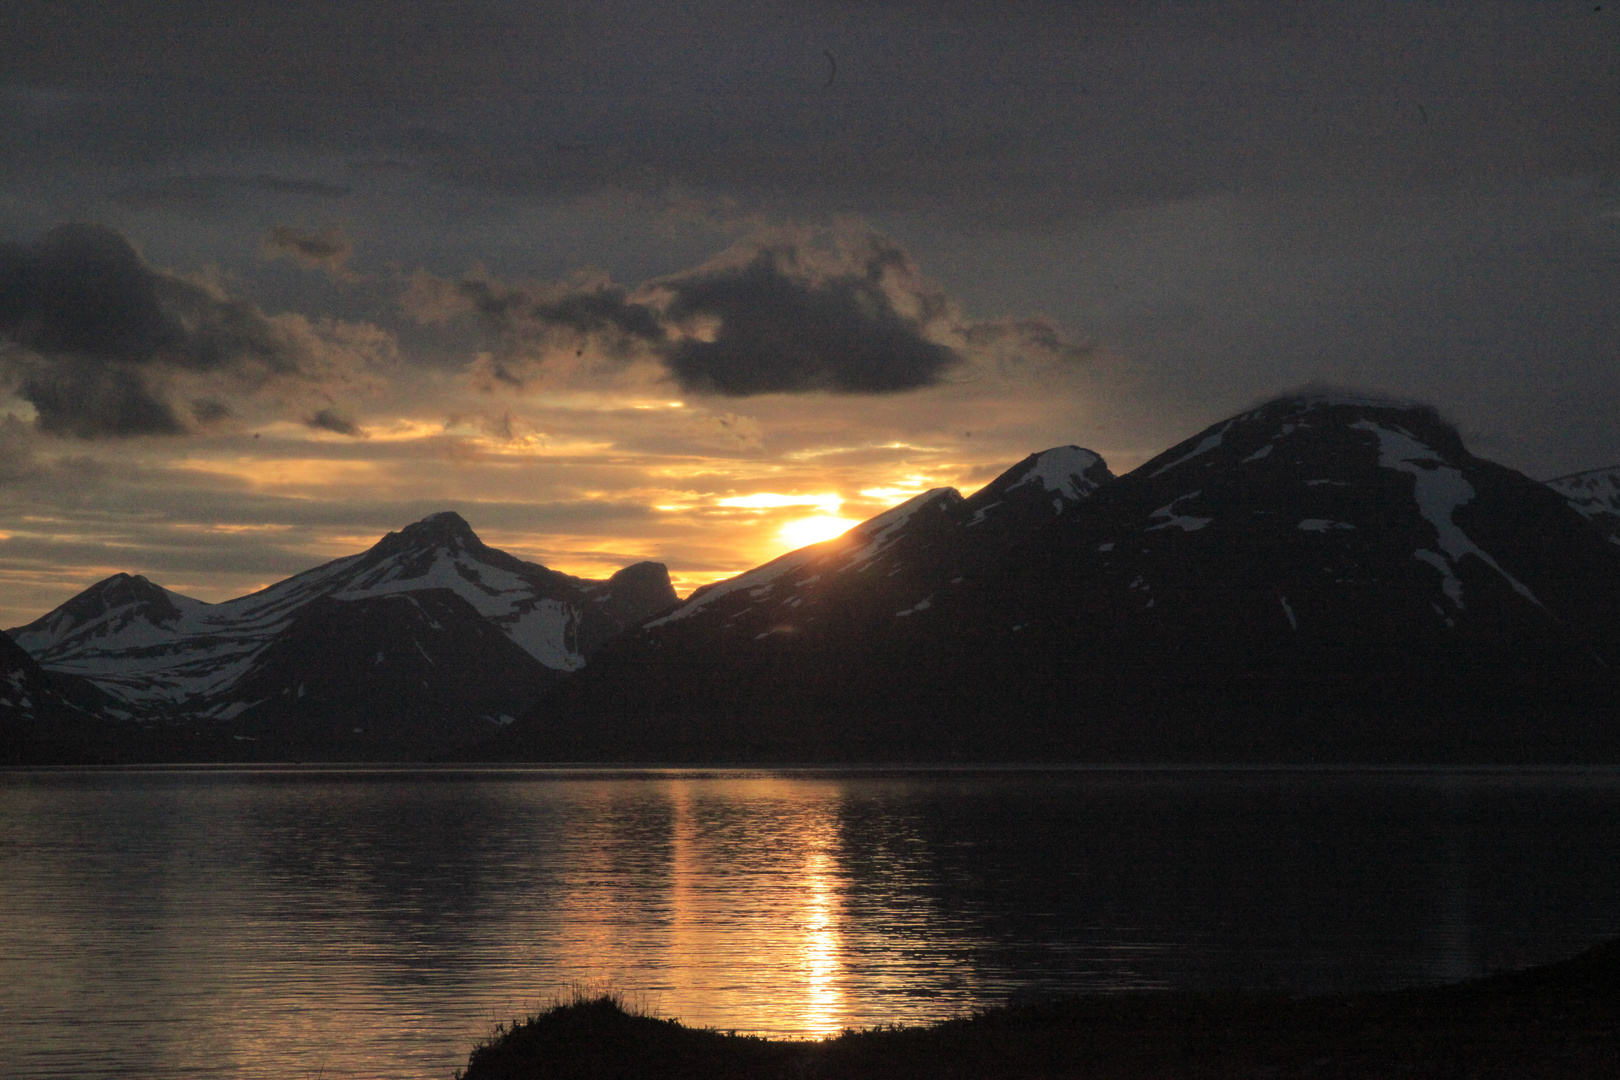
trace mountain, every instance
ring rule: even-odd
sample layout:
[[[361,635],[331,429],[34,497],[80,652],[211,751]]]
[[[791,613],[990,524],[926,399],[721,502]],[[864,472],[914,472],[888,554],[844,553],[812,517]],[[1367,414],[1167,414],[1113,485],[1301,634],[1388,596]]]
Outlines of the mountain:
[[[111,702],[91,685],[71,677],[54,676],[48,673],[8,636],[0,633],[0,723],[47,721],[73,714],[85,714]]]
[[[854,624],[877,625],[929,609],[933,594],[918,596],[919,591],[952,581],[984,561],[1010,537],[1060,517],[1113,477],[1098,454],[1068,445],[1030,456],[967,500],[952,488],[931,489],[833,539],[795,551],[740,576],[696,590],[681,607],[641,628],[655,640],[696,633],[698,626],[736,643],[779,635],[829,634],[846,637]],[[685,623],[678,631],[662,628]]]
[[[1279,399],[1211,427],[1115,480],[1093,454],[1070,447],[1034,456],[967,500],[948,488],[924,494],[827,543],[800,550],[703,592],[617,641],[487,749],[490,756],[591,760],[1560,760],[1617,754],[1620,738],[1609,717],[1620,653],[1620,554],[1554,489],[1469,453],[1454,430],[1426,407],[1377,399],[1319,396]]]
[[[110,740],[117,743],[120,728],[129,727],[102,714],[116,703],[92,684],[76,677],[47,672],[5,634],[0,634],[0,763],[25,764],[56,762],[92,762],[104,759],[99,747]]]
[[[171,592],[139,576],[116,574],[10,635],[47,671],[82,678],[110,696],[124,715],[151,721],[196,721],[230,733],[236,741],[264,743],[310,755],[411,756],[483,734],[531,705],[544,688],[580,666],[603,641],[677,602],[666,571],[652,562],[625,568],[606,581],[582,581],[485,546],[461,516],[445,511],[389,534],[368,551],[327,563],[248,596],[213,605]]]
[[[1563,476],[1547,482],[1548,486],[1563,495],[1575,509],[1592,523],[1613,543],[1620,545],[1620,465]]]

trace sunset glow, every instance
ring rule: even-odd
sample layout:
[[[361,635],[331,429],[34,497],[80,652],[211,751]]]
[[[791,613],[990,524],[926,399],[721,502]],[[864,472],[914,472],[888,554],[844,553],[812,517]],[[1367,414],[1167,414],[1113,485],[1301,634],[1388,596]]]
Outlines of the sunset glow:
[[[760,493],[755,495],[723,498],[717,501],[722,506],[756,509],[777,508],[791,506],[815,506],[826,512],[834,512],[842,505],[843,499],[835,494],[805,495],[783,495],[772,493]]]
[[[1615,189],[1591,149],[1611,115],[1607,78],[1613,5],[1582,13],[1587,32],[1533,4],[1481,36],[1454,70],[1503,72],[1499,98],[1460,84],[1367,129],[1369,101],[1405,101],[1436,72],[1406,68],[1436,26],[1334,21],[1322,33],[1370,88],[1331,81],[1310,101],[1313,128],[1301,132],[1294,72],[1250,77],[1193,11],[1135,26],[1132,61],[1081,109],[1051,88],[1110,70],[1085,32],[1019,37],[1049,17],[1068,25],[1052,4],[983,57],[1017,57],[1018,77],[990,79],[981,94],[927,78],[976,78],[977,67],[939,59],[962,46],[961,31],[919,25],[880,34],[900,52],[884,62],[841,58],[863,36],[839,17],[815,31],[736,26],[732,58],[769,57],[764,83],[675,49],[643,56],[638,20],[580,15],[593,31],[529,38],[537,26],[497,5],[458,26],[490,41],[428,66],[442,101],[484,101],[489,107],[428,119],[380,88],[417,85],[418,57],[442,56],[448,40],[407,19],[388,29],[412,40],[328,57],[346,35],[316,32],[289,55],[338,81],[310,99],[328,119],[283,126],[257,96],[287,70],[260,47],[234,52],[230,19],[158,53],[194,67],[220,119],[174,108],[138,50],[91,35],[100,20],[42,17],[31,33],[57,44],[17,57],[6,114],[26,117],[19,143],[39,151],[10,180],[0,276],[17,284],[0,330],[0,619],[21,626],[107,576],[108,566],[216,602],[360,550],[433,512],[455,510],[489,543],[566,574],[599,578],[644,558],[665,564],[682,592],[823,539],[935,487],[967,495],[1025,457],[1060,444],[1098,452],[1116,476],[1244,405],[1295,385],[1363,385],[1447,407],[1505,463],[1532,476],[1554,477],[1620,458],[1612,401]],[[563,47],[562,65],[500,61],[501,80],[486,81],[488,57],[510,46],[526,58]],[[804,78],[820,84],[825,54],[841,56],[814,109],[833,110],[811,123]],[[547,71],[600,90],[601,107],[581,110]],[[1471,266],[1465,285],[1435,292],[1435,268]],[[63,283],[104,282],[93,305]],[[799,40],[805,71],[774,51]],[[821,7],[782,8],[819,26]]]
[[[1555,1075],[1601,1075],[1612,1048],[1592,1031],[1620,952],[1620,726],[1612,723],[1620,633],[1620,1],[1451,3],[727,2],[8,0],[0,12],[0,595],[0,1017],[4,1076],[452,1077],[567,1074],[844,1077],[1118,1073],[1377,1073],[1527,1061]]]
[[[853,519],[828,515],[820,515],[790,521],[778,530],[777,536],[792,549],[832,539],[843,534],[859,522]]]

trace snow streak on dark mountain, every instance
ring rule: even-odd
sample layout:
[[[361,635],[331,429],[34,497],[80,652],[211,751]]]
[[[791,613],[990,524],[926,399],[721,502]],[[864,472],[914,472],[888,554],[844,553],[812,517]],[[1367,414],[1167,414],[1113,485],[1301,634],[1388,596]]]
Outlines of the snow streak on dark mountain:
[[[1547,482],[1550,487],[1564,495],[1573,507],[1596,526],[1611,542],[1620,545],[1620,465],[1564,476]]]
[[[52,721],[75,715],[89,715],[111,703],[106,696],[89,684],[71,677],[55,676],[45,670],[6,635],[0,633],[0,717],[22,721]]]
[[[102,714],[115,703],[96,687],[78,677],[48,673],[5,634],[0,634],[0,762],[23,764],[90,762],[102,759],[101,748],[110,741],[116,741],[117,733]]]
[[[118,701],[111,714],[168,721],[202,719],[229,725],[241,740],[290,738],[315,746],[340,742],[362,756],[411,752],[476,735],[531,705],[545,686],[583,665],[588,653],[615,634],[676,603],[667,573],[659,563],[630,566],[605,582],[584,581],[521,560],[483,544],[459,515],[446,511],[389,534],[369,551],[323,565],[249,596],[213,605],[170,592],[138,576],[116,574],[10,635],[48,671],[84,678]]]
[[[949,488],[925,494],[831,542],[801,550],[715,587],[615,643],[503,741],[503,754],[610,759],[1072,759],[1447,760],[1574,756],[1620,746],[1607,712],[1620,659],[1620,554],[1552,488],[1468,453],[1453,430],[1428,409],[1401,402],[1328,396],[1278,400],[1214,426],[1114,481],[1093,455],[1070,447],[1033,457],[966,501]]]

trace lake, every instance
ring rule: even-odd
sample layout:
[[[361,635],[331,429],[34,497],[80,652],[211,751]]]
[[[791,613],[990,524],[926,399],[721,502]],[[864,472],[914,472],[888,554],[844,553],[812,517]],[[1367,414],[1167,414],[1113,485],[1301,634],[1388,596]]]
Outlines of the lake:
[[[788,1036],[819,1036],[850,1026],[929,1021],[1013,998],[1146,987],[1279,989],[1299,993],[1441,981],[1562,957],[1620,932],[1620,771],[1059,769],[1055,770],[602,770],[336,767],[0,772],[0,1073],[7,1077],[449,1078],[492,1026],[578,989],[614,988],[656,1012],[694,1024]]]

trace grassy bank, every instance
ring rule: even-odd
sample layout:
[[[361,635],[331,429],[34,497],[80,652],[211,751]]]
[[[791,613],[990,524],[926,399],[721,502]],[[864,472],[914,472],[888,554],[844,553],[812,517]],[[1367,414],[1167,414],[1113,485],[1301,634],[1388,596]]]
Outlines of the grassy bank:
[[[1043,1004],[1000,1008],[931,1026],[851,1032],[820,1042],[777,1041],[700,1029],[627,1011],[611,996],[561,1005],[504,1030],[472,1052],[463,1080],[658,1078],[662,1080],[891,1080],[1113,1078],[1311,1077],[1320,1080],[1388,1078],[1472,1078],[1590,1080],[1620,1078],[1620,942],[1610,942],[1564,962],[1447,986],[1299,999],[1271,995],[1138,993],[1081,997]]]

